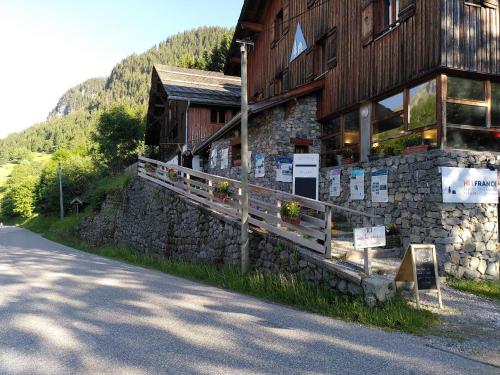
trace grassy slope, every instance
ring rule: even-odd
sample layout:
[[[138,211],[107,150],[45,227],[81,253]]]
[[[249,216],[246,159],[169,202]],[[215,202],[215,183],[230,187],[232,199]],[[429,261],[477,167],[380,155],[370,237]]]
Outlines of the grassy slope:
[[[500,300],[500,280],[484,281],[476,281],[464,279],[452,279],[447,282],[452,287],[465,292],[474,294],[480,296],[498,300]]]

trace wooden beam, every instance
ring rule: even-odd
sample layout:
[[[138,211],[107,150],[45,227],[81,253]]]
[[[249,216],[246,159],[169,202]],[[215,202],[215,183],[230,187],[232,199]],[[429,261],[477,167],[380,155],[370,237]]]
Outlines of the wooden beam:
[[[242,22],[241,25],[242,29],[247,30],[253,31],[260,32],[264,29],[264,25],[259,23],[247,22]]]

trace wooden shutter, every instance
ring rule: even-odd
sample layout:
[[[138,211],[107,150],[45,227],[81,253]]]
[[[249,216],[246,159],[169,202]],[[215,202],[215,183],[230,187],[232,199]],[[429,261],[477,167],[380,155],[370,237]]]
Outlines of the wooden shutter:
[[[283,20],[282,33],[283,35],[287,33],[289,31],[290,27],[290,11],[289,0],[283,0]]]
[[[306,53],[306,80],[307,82],[311,82],[314,78],[314,64],[315,48],[309,48]]]
[[[361,25],[362,23],[362,42],[364,46],[368,45],[373,40],[374,32],[374,0],[362,0],[361,16],[362,20]]]
[[[398,16],[398,20],[402,21],[414,15],[416,6],[416,1],[414,0],[400,0],[400,10]]]

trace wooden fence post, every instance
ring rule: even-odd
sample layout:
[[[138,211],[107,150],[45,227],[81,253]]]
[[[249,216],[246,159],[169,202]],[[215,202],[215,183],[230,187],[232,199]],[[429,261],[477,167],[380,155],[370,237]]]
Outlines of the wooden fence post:
[[[327,259],[331,259],[332,255],[332,250],[331,246],[332,238],[331,240],[332,234],[332,209],[330,206],[326,206],[325,216],[326,223],[325,228],[326,232],[325,245],[325,256]]]

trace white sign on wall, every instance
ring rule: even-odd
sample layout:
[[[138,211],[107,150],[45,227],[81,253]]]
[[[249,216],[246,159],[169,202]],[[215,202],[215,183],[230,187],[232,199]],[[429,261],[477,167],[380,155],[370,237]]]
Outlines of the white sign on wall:
[[[306,51],[308,47],[304,35],[299,22],[297,25],[293,46],[291,55],[290,60],[291,63],[294,60],[305,51]]]
[[[210,168],[215,169],[217,165],[217,148],[212,148],[210,155]]]
[[[334,170],[330,170],[330,183],[329,196],[335,197],[339,197],[341,193],[341,169],[332,169]]]
[[[498,183],[498,178],[497,171],[492,171],[488,169],[467,168],[447,167],[441,167],[442,177],[442,185],[443,203],[487,203],[498,204],[499,200]]]
[[[364,169],[352,169],[351,173],[350,186],[351,200],[363,200],[364,198]]]
[[[385,226],[375,226],[377,227],[358,228],[354,229],[354,247],[357,249],[361,249],[377,247],[382,247],[386,245]]]
[[[371,182],[371,194],[373,202],[388,202],[388,187],[387,183],[388,177],[388,169],[375,169],[372,171]]]
[[[221,150],[221,169],[227,169],[229,164],[228,159],[228,155],[229,151],[228,148],[226,148]]]
[[[319,154],[294,154],[293,161],[293,194],[317,200],[318,198],[319,176]]]

